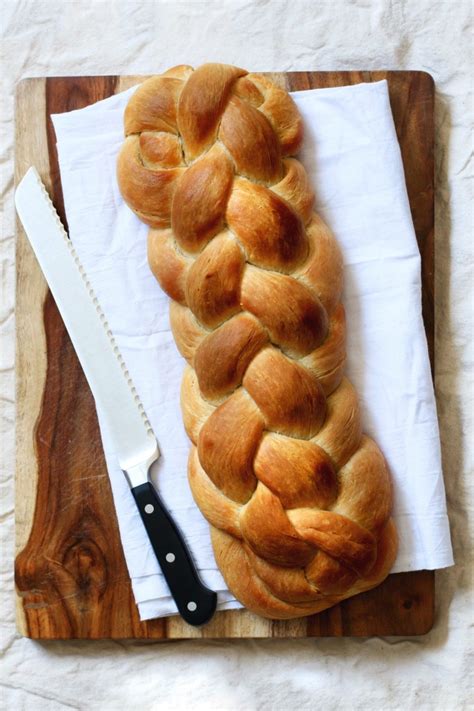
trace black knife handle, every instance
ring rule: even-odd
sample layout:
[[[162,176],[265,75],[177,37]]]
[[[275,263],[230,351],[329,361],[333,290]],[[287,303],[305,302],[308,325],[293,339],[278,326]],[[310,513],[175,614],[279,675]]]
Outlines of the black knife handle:
[[[147,482],[131,489],[152,546],[173,598],[181,615],[188,624],[196,626],[202,625],[209,621],[216,609],[217,599],[216,593],[208,589],[200,580],[185,543],[174,521],[160,500],[151,482]]]

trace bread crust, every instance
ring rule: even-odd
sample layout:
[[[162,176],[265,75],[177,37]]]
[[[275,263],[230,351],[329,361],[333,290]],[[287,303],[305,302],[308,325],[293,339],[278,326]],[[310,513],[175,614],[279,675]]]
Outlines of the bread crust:
[[[303,137],[301,118],[290,96],[263,77],[229,65],[208,64],[195,69],[182,65],[142,83],[130,100],[125,113],[125,140],[118,161],[118,181],[123,197],[132,210],[149,226],[148,253],[151,270],[172,300],[170,315],[175,342],[188,364],[183,379],[181,397],[184,424],[192,443],[189,461],[189,479],[194,498],[210,525],[215,558],[230,590],[247,608],[267,618],[290,618],[313,614],[380,583],[389,573],[397,552],[397,533],[391,516],[392,490],[387,464],[377,444],[363,434],[356,391],[345,377],[345,317],[341,297],[343,273],[342,256],[333,234],[313,209],[313,193],[303,166],[295,158]]]

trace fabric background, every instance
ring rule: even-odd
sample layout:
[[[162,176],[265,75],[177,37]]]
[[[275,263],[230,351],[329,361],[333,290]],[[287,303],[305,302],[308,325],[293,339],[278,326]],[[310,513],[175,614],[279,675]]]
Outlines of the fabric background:
[[[4,1],[0,11],[2,39],[2,98],[0,154],[2,199],[0,344],[1,444],[1,596],[2,706],[8,709],[49,711],[63,708],[112,710],[124,708],[163,709],[281,710],[286,709],[469,709],[473,704],[472,583],[472,437],[473,421],[472,345],[472,176],[469,153],[472,124],[472,17],[470,0],[331,0],[176,2],[75,0]],[[75,642],[35,643],[17,636],[14,623],[13,572],[14,375],[13,98],[16,83],[24,76],[87,74],[147,74],[184,62],[195,65],[210,60],[239,64],[255,71],[322,69],[420,69],[430,72],[436,81],[436,320],[436,385],[446,487],[456,567],[436,573],[437,603],[435,627],[426,637],[398,638],[149,643],[141,642]]]

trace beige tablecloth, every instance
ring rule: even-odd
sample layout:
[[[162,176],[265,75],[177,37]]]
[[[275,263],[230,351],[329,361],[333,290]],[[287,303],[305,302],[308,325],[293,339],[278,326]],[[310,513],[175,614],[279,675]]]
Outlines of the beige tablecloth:
[[[3,691],[0,702],[4,708],[39,711],[72,708],[88,710],[143,709],[295,710],[304,709],[467,709],[472,686],[473,648],[468,631],[472,616],[472,575],[469,532],[473,513],[472,482],[467,473],[472,462],[473,398],[472,374],[470,266],[472,223],[468,157],[472,104],[469,76],[471,21],[469,0],[367,0],[288,1],[154,2],[117,1],[4,0],[0,10],[3,51],[1,170],[3,208],[1,246],[0,356],[1,436],[1,591],[0,606]],[[25,76],[87,74],[148,74],[182,62],[196,65],[208,60],[223,61],[262,71],[320,69],[424,69],[432,74],[437,84],[436,119],[437,208],[436,213],[436,384],[447,495],[456,567],[437,573],[437,614],[434,628],[426,637],[359,640],[343,639],[290,641],[169,643],[157,645],[112,642],[36,644],[15,635],[12,587],[13,531],[14,324],[13,101],[15,83]]]

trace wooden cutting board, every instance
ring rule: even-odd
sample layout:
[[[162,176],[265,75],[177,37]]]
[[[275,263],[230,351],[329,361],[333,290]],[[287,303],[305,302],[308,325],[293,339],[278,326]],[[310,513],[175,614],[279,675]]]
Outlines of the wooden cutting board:
[[[19,632],[34,639],[107,638],[240,638],[399,635],[422,635],[432,627],[434,616],[434,572],[424,571],[391,575],[380,587],[345,601],[317,615],[290,621],[267,621],[246,611],[221,612],[203,629],[194,629],[176,617],[139,622],[123,555],[101,443],[94,402],[62,322],[21,227],[17,223],[17,248],[16,325],[17,329],[16,516],[16,575],[18,624]],[[429,75],[422,72],[301,72],[269,75],[271,79],[290,90],[336,86],[388,79],[392,109],[403,156],[410,203],[423,265],[423,313],[432,366],[434,321],[433,296],[434,249],[433,142],[434,83]],[[80,108],[132,86],[144,78],[107,76],[27,79],[19,84],[16,97],[16,184],[31,164],[37,167],[66,225],[54,134],[49,115]]]

